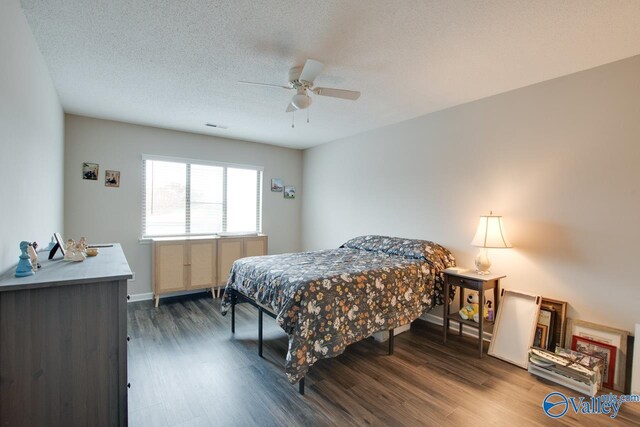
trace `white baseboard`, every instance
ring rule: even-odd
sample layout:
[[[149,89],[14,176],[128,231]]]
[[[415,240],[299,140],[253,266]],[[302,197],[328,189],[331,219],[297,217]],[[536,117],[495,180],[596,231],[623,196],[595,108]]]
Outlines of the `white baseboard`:
[[[128,301],[129,303],[133,302],[151,300],[153,299],[153,294],[154,293],[150,292],[148,293],[132,294],[130,295],[130,299]]]
[[[437,325],[442,326],[443,322],[442,317],[433,314],[427,313],[420,317],[421,319],[426,321]],[[463,335],[478,338],[478,333],[477,329],[470,327],[464,324],[462,331]],[[450,320],[449,325],[449,333],[458,332],[459,323],[454,320]],[[492,335],[491,333],[484,331],[483,337],[485,341],[491,341]]]
[[[134,302],[152,300],[154,295],[151,291],[150,293],[129,294],[130,298],[128,302]],[[179,292],[176,292],[169,294],[161,296],[161,299],[165,297],[172,297],[177,296],[188,295],[197,293],[208,292],[208,289],[200,289],[196,290]]]

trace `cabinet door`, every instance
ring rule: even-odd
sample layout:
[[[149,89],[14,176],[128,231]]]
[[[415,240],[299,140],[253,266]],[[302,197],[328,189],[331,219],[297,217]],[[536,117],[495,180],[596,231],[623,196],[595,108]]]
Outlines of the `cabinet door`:
[[[245,243],[244,248],[244,256],[248,257],[255,256],[261,256],[267,254],[267,236],[259,236],[257,237],[249,237],[244,239]]]
[[[190,280],[189,285],[190,289],[209,288],[216,286],[217,258],[217,246],[215,240],[204,240],[200,241],[193,241],[189,243],[190,261]]]
[[[168,241],[166,242],[154,242],[154,290],[157,295],[168,292],[187,290],[186,269],[188,262],[187,244],[183,241]]]
[[[222,238],[218,240],[218,262],[219,260],[218,269],[219,273],[218,284],[226,284],[229,276],[230,271],[234,261],[243,257],[244,248],[243,239],[229,238]]]

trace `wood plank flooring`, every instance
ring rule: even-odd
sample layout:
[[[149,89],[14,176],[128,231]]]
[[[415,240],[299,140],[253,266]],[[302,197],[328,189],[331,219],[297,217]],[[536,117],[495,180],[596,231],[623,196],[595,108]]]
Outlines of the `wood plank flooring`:
[[[247,304],[238,305],[236,335],[230,334],[230,316],[220,316],[219,300],[213,302],[209,293],[183,297],[162,299],[157,310],[150,301],[131,303],[128,310],[129,348],[129,422],[131,426],[258,426],[437,425],[465,426],[472,425],[512,426],[547,425],[640,425],[640,403],[624,403],[615,421],[604,415],[575,415],[570,412],[558,421],[548,418],[541,409],[542,399],[551,391],[561,391],[570,396],[577,396],[576,392],[536,379],[524,370],[488,356],[478,360],[475,340],[453,334],[445,347],[441,340],[441,327],[421,321],[415,322],[411,330],[396,337],[394,356],[387,356],[387,344],[368,339],[351,346],[339,357],[318,362],[306,377],[306,396],[299,396],[296,386],[288,383],[284,374],[284,360],[287,344],[286,334],[266,315],[264,319],[264,359],[257,355],[257,312]]]

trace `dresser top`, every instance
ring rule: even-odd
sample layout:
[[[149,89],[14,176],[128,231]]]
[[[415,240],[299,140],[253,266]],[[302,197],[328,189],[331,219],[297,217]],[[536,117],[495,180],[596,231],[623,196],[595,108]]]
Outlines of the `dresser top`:
[[[98,256],[88,258],[81,262],[74,262],[64,261],[59,251],[53,260],[48,260],[49,251],[42,251],[38,253],[38,261],[42,267],[33,275],[20,278],[14,277],[15,267],[0,276],[0,292],[69,285],[79,283],[88,283],[123,280],[132,278],[132,272],[120,245],[114,243],[112,247],[100,247]],[[16,260],[20,251],[16,250]]]

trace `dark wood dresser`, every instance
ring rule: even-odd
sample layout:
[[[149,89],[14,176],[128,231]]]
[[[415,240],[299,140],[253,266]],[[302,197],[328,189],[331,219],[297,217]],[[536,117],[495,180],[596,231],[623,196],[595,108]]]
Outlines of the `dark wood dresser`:
[[[82,262],[66,262],[59,258],[47,262],[48,252],[42,252],[39,256],[42,267],[35,275],[23,278],[14,278],[12,270],[0,277],[0,426],[127,426],[127,280],[133,276],[120,245],[114,243],[113,247],[101,248],[98,256],[88,258]]]

